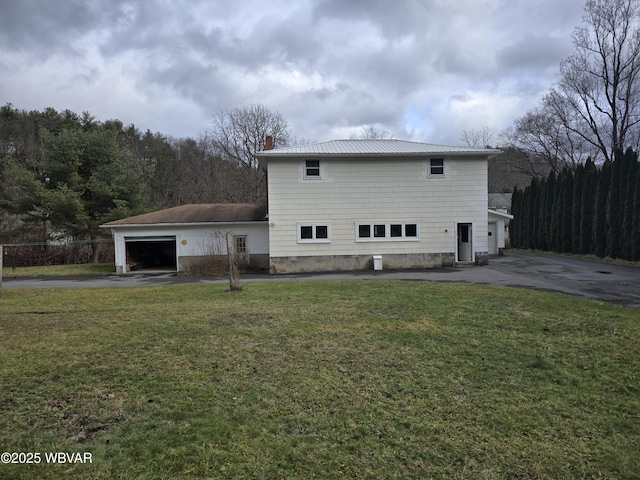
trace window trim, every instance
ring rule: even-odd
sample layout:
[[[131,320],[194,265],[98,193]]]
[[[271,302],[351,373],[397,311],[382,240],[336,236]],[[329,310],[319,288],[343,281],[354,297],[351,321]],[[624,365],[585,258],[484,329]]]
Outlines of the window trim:
[[[331,243],[331,224],[324,222],[301,222],[296,224],[297,243],[301,244],[310,243]],[[302,227],[312,227],[312,238],[302,238]],[[327,238],[317,238],[317,227],[325,227],[327,230]]]
[[[321,163],[320,159],[315,159],[312,158],[304,160],[303,171],[303,178],[306,180],[322,180],[322,170]],[[309,162],[317,162],[317,166],[309,166]],[[310,170],[316,171],[317,169],[317,174],[309,174]]]
[[[429,177],[440,178],[445,177],[445,158],[429,158],[428,175]],[[434,173],[433,169],[442,169],[441,173]],[[443,163],[440,165],[433,165],[434,161]]]
[[[420,241],[420,222],[416,221],[364,221],[364,222],[355,222],[355,242],[407,242]],[[415,226],[416,236],[407,236],[406,231],[408,225],[412,225]],[[361,237],[360,234],[361,227],[364,227],[369,226],[369,237]],[[399,224],[401,227],[401,236],[396,235],[392,236],[392,226],[397,227]],[[379,235],[380,226],[384,227],[384,236],[375,236],[377,227],[378,233]]]

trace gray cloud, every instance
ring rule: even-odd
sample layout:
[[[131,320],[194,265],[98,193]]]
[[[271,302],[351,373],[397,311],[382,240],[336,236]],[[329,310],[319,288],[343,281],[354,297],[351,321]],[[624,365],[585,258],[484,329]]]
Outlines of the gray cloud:
[[[527,35],[497,52],[496,57],[499,67],[509,69],[520,69],[535,72],[540,72],[540,69],[557,69],[560,60],[566,57],[571,51],[567,44],[559,39],[550,36],[536,35]]]
[[[515,116],[523,115],[553,82],[559,61],[571,51],[570,34],[581,18],[582,1],[542,0],[534,4],[524,0],[460,0],[453,2],[358,0],[308,0],[294,3],[278,0],[267,2],[147,0],[143,1],[111,0],[0,0],[0,102],[12,102],[17,108],[42,109],[50,105],[57,109],[88,110],[100,119],[115,118],[173,136],[194,136],[209,125],[209,119],[218,111],[257,101],[288,118],[294,136],[320,140],[349,135],[369,123],[388,130],[397,138],[457,143],[462,129],[506,128]]]

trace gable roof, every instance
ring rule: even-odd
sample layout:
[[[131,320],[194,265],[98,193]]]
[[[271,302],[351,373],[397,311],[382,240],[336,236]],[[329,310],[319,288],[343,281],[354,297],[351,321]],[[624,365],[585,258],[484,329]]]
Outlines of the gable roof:
[[[498,155],[502,151],[495,149],[482,149],[463,147],[455,147],[391,139],[389,140],[336,140],[299,146],[289,147],[262,151],[256,154],[260,157],[294,157],[314,155],[326,157],[335,156],[383,156],[387,157],[394,156],[414,156],[435,155],[458,156],[473,156],[486,157]]]
[[[113,221],[100,226],[105,227],[130,226],[164,224],[187,224],[252,222],[267,221],[267,211],[266,206],[257,204],[189,204]]]

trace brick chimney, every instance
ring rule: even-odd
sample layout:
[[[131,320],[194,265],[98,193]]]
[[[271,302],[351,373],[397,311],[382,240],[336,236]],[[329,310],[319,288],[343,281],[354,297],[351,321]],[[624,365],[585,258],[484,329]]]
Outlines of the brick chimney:
[[[272,150],[273,148],[273,137],[269,135],[265,137],[265,143],[264,150]]]

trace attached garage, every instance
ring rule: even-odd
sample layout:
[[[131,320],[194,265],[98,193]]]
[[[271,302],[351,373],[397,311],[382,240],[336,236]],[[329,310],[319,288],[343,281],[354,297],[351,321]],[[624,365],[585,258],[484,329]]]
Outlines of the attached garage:
[[[114,239],[116,273],[123,273],[142,270],[185,271],[189,264],[203,257],[226,257],[227,253],[226,235],[231,234],[234,253],[243,255],[251,265],[257,268],[268,268],[269,256],[269,230],[266,206],[254,204],[192,204],[172,208],[110,222],[100,227],[111,229]]]

